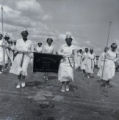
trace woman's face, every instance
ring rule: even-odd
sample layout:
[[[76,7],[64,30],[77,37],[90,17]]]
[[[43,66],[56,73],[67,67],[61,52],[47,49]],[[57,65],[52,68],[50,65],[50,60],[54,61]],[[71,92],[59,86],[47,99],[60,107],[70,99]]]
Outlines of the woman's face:
[[[6,36],[4,39],[7,41],[9,41],[10,38]]]
[[[117,48],[115,47],[116,48],[111,48],[112,51],[115,52]]]
[[[114,53],[115,52],[117,48],[117,44],[116,43],[112,43],[111,45],[111,49]]]
[[[38,43],[38,46],[41,47],[43,45],[40,43]]]
[[[50,39],[48,40],[47,41],[48,45],[51,46],[53,41]]]
[[[80,54],[81,53],[84,51],[80,50]]]
[[[24,33],[22,35],[23,40],[26,41],[28,36],[28,34]]]
[[[93,49],[92,50],[91,48],[90,53],[93,54]]]
[[[72,39],[70,38],[66,38],[65,40],[67,45],[70,46],[72,45]]]
[[[88,48],[85,48],[85,52],[87,53],[88,52]]]
[[[109,49],[110,48],[105,47],[104,52],[106,53]]]
[[[14,45],[16,45],[16,41],[15,40]]]

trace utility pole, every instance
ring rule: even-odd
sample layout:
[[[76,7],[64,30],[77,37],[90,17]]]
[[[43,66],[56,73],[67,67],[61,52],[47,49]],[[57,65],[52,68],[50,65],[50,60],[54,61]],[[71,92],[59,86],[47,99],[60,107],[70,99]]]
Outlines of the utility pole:
[[[4,21],[3,16],[4,18],[3,14],[4,10],[2,5],[1,8],[1,24],[2,30],[1,28],[2,32],[3,38],[4,36]],[[3,72],[5,68],[5,52],[4,41],[4,37],[3,40]]]

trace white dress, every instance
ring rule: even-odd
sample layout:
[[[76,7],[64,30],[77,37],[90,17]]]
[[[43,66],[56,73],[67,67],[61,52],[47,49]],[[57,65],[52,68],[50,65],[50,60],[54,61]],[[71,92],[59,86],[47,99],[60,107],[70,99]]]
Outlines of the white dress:
[[[99,63],[99,67],[100,67],[98,74],[99,77],[106,81],[113,78],[115,75],[115,66],[116,52],[112,52],[110,49],[106,54],[103,53],[100,59],[102,59],[102,62]],[[105,61],[104,63],[104,58],[106,58]]]
[[[102,69],[105,57],[106,53],[104,52],[99,56],[98,65],[99,69]]]
[[[50,45],[46,44],[43,49],[43,53],[53,54],[54,52],[54,46],[53,45],[49,46]]]
[[[42,53],[42,47],[37,46],[36,48],[36,52],[41,53]]]
[[[82,56],[81,69],[82,70],[86,70],[86,62],[88,57],[88,53],[84,52]]]
[[[85,68],[86,72],[87,73],[93,74],[94,70],[94,66],[95,58],[95,54],[94,53],[92,54],[88,53],[87,55],[86,66],[86,70]]]
[[[60,82],[73,81],[74,77],[73,68],[74,70],[74,57],[72,53],[74,52],[72,51],[76,48],[72,45],[70,46],[65,45],[61,47],[59,51],[59,54],[64,56],[65,57],[61,60],[58,73],[58,79]]]
[[[12,45],[10,46],[11,50],[9,52],[9,57],[12,63],[13,63],[14,55],[13,50],[15,50],[15,45]]]
[[[7,49],[3,49],[2,45],[6,45],[5,44],[2,39],[1,41],[0,39],[0,65],[3,65],[3,63],[7,64],[8,62],[8,60]],[[4,55],[3,56],[3,54],[4,54]],[[4,57],[5,57],[5,58],[4,59]],[[6,61],[3,61],[4,60]]]
[[[21,73],[22,75],[27,76],[27,69],[30,61],[31,53],[26,53],[23,55],[24,54],[19,52],[16,56],[11,67],[10,72],[11,73],[18,75]],[[32,51],[32,42],[29,40],[26,41],[26,43],[23,39],[19,39],[18,41],[17,39],[16,46],[16,50],[20,51],[24,51],[29,52],[27,51]]]
[[[1,40],[0,40],[0,65],[3,65],[3,48],[1,46],[3,45],[3,41]]]
[[[97,77],[98,75],[101,79],[102,77],[103,70],[105,66],[104,67],[104,62],[106,54],[104,51],[100,56],[98,62],[99,72],[98,70]]]
[[[75,56],[75,67],[76,69],[80,67],[81,67],[82,59],[82,54],[78,52]]]

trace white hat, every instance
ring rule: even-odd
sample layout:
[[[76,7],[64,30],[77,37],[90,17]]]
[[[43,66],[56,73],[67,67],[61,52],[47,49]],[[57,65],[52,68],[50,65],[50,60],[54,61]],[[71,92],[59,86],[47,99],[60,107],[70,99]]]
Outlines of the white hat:
[[[9,37],[10,39],[10,37],[7,32],[5,35],[5,37]]]
[[[66,32],[66,38],[71,38],[71,36],[72,36],[70,32]]]

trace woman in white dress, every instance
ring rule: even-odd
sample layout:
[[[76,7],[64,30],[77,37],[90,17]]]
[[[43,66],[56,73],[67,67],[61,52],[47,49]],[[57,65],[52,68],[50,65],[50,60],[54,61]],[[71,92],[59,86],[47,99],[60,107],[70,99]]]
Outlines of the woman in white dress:
[[[112,80],[115,75],[115,63],[118,59],[116,54],[117,44],[116,43],[112,43],[111,46],[111,47],[108,51],[104,56],[104,60],[102,61],[104,61],[102,69],[99,70],[98,75],[103,81],[103,82],[102,86],[106,87],[104,86],[110,86],[110,80]]]
[[[94,67],[95,59],[95,55],[93,49],[90,49],[90,50],[87,56],[86,66],[86,70],[85,68],[87,75],[88,78],[92,77],[92,76],[94,72]]]
[[[54,52],[53,39],[52,38],[48,38],[46,42],[46,46],[45,44],[43,48],[43,53],[54,54],[55,50]]]
[[[43,49],[43,53],[51,54],[55,54],[55,52],[53,44],[53,39],[51,38],[47,38],[46,45],[44,45]],[[48,74],[49,73],[45,72],[44,77],[45,80],[48,80]]]
[[[60,48],[59,53],[59,54],[63,56],[63,60],[62,58],[59,68],[58,75],[58,79],[62,84],[61,92],[69,91],[69,83],[74,80],[74,69],[75,65],[74,60],[74,50],[75,48],[72,44],[72,39],[70,36],[68,39],[68,36],[65,40],[66,44]]]
[[[104,65],[105,56],[107,53],[109,49],[108,47],[105,47],[104,52],[100,54],[102,55],[99,56],[98,64],[99,72],[98,70],[97,76],[100,76],[98,77],[102,76],[102,73],[105,66]]]
[[[82,57],[82,51],[83,53],[82,49],[79,49],[77,52],[76,56],[75,54],[75,68],[79,70],[81,69]]]
[[[36,52],[41,53],[42,53],[43,47],[42,49],[42,44],[43,43],[39,42],[36,47],[35,50]]]
[[[10,56],[10,50],[11,52],[10,47],[10,37],[7,33],[4,38],[5,42],[4,40],[5,45],[4,43],[5,47],[5,69],[9,69],[11,63]]]
[[[86,64],[88,56],[88,50],[89,52],[88,48],[85,48],[85,51],[83,52],[82,59],[81,70],[82,70],[84,75],[88,75],[86,73]]]
[[[42,43],[40,42],[35,45],[33,45],[33,52],[42,53],[43,51]],[[30,62],[33,67],[33,62],[34,56],[33,53],[30,61]]]
[[[31,41],[27,39],[28,35],[28,31],[23,31],[21,32],[22,38],[22,39],[17,40],[16,45],[16,56],[11,67],[10,72],[11,73],[12,73],[18,76],[18,80],[19,80],[17,85],[16,88],[25,87],[25,79],[27,75],[27,71],[28,67],[30,61],[31,53],[28,53],[32,51],[32,41]]]
[[[8,45],[7,47],[6,40],[5,42],[2,34],[0,34],[0,74],[4,71],[8,63],[8,61],[7,50],[6,52]]]

